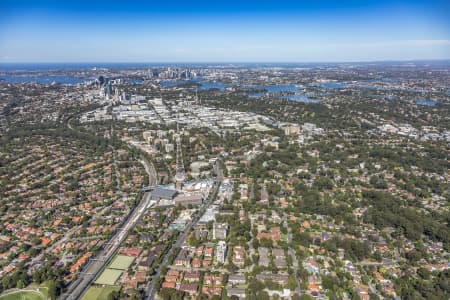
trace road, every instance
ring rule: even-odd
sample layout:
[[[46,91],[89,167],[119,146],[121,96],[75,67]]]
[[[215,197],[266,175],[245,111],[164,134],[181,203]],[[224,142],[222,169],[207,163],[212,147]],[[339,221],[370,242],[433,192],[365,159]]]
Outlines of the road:
[[[300,297],[301,293],[300,280],[298,277],[298,263],[297,258],[294,251],[291,247],[292,236],[291,229],[288,223],[287,218],[287,214],[284,214],[283,218],[284,220],[284,225],[287,229],[287,234],[288,252],[292,259],[293,268],[296,284],[296,288],[295,290],[296,292]]]
[[[68,241],[69,239],[72,240],[72,235],[77,231],[82,228],[82,225],[80,225],[72,228],[68,231],[66,232],[62,238],[58,240],[49,247],[44,250],[37,256],[30,261],[27,265],[31,265],[31,266],[42,261],[44,254],[50,253],[53,249],[62,244]],[[98,217],[98,216],[102,216],[105,212],[107,210],[111,208],[111,206],[107,206],[102,209],[90,218],[94,219]]]
[[[73,234],[82,227],[81,225],[72,228],[64,234],[64,236],[49,247],[44,250],[37,256],[32,259],[27,265],[33,266],[35,264],[41,262],[44,255],[45,254],[49,253],[55,248],[70,239]]]
[[[139,204],[131,211],[129,216],[126,219],[121,229],[116,232],[110,239],[108,243],[98,252],[96,256],[87,263],[79,274],[77,279],[71,283],[64,294],[60,296],[60,299],[79,299],[95,278],[100,274],[116,252],[120,245],[126,238],[128,234],[134,227],[146,210],[156,203],[150,199],[151,194],[147,192],[143,196]],[[152,165],[145,161],[144,160],[144,165],[149,177],[149,182],[153,183],[157,181],[156,174]]]
[[[83,267],[82,271],[78,274],[78,278],[70,284],[65,293],[59,299],[79,299],[85,290],[104,268],[116,252],[120,245],[126,238],[130,230],[134,227],[148,207],[155,204],[150,201],[150,193],[145,193],[141,201],[135,209],[131,213],[121,228],[116,232],[105,246],[99,251],[97,255],[93,258]]]
[[[223,274],[229,274],[230,272],[230,271],[224,268],[206,267],[199,267],[194,269],[196,271],[202,271],[215,272],[219,272]],[[189,267],[177,266],[173,265],[169,267],[171,268],[169,269],[176,270],[185,272],[188,271],[192,271],[193,269],[193,267]]]
[[[115,147],[109,146],[112,152],[113,161],[114,173],[117,175],[115,176],[116,182],[116,190],[119,194],[120,193],[120,189],[119,174],[119,170],[116,157],[116,152],[114,148]]]
[[[217,166],[217,177],[214,183],[214,187],[212,188],[208,198],[202,205],[199,209],[201,213],[190,222],[188,224],[183,232],[179,236],[176,241],[171,247],[164,257],[162,262],[158,267],[155,273],[151,278],[145,289],[144,299],[149,300],[155,299],[155,287],[156,279],[160,277],[162,269],[168,267],[168,259],[173,252],[176,247],[181,247],[185,240],[188,233],[190,232],[191,228],[195,227],[197,223],[207,209],[213,201],[223,179],[222,170]]]
[[[397,261],[393,259],[382,259],[382,261],[381,262],[375,261],[363,261],[355,263],[355,265],[366,266],[386,267],[393,267],[398,266],[398,261]]]
[[[158,184],[158,180],[156,171],[154,166],[153,163],[149,162],[144,158],[141,161],[141,162],[144,166],[145,170],[149,176],[149,186],[151,186],[152,187],[157,185]]]
[[[145,169],[149,176],[149,186],[156,186],[158,183],[157,173],[155,168],[152,162],[149,162],[146,158],[142,157],[141,162],[144,166]],[[126,141],[130,147],[134,147],[145,153],[147,153],[147,151],[139,142],[135,141]]]

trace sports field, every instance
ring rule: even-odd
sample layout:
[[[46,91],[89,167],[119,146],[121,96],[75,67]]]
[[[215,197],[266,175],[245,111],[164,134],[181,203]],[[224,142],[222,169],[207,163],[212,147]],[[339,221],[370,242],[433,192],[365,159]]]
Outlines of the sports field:
[[[119,255],[117,255],[109,266],[108,268],[113,269],[123,270],[127,270],[129,267],[133,262],[135,258],[134,257]]]
[[[121,287],[115,286],[107,286],[103,287],[91,286],[83,296],[80,300],[108,300],[108,296],[114,291],[119,291]]]
[[[108,269],[105,269],[95,282],[96,284],[105,285],[114,285],[115,283],[121,275],[123,271],[122,270],[112,269],[106,268]]]
[[[44,296],[43,298],[43,295],[37,292],[29,291],[19,291],[15,292],[12,292],[12,293],[1,296],[0,295],[0,300],[46,300]]]

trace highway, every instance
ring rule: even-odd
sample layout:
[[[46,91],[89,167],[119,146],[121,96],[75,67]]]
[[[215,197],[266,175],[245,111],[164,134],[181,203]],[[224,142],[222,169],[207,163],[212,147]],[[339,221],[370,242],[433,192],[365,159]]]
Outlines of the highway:
[[[135,209],[131,213],[123,225],[113,236],[110,240],[98,253],[94,258],[91,258],[89,262],[83,267],[82,271],[78,274],[78,278],[69,285],[66,292],[60,296],[60,299],[79,299],[90,284],[100,273],[116,252],[120,245],[125,239],[130,231],[136,224],[146,209],[155,204],[150,199],[150,193],[145,193],[141,201]]]
[[[93,257],[88,262],[77,275],[77,278],[68,286],[66,291],[57,298],[62,300],[69,299],[75,300],[80,298],[93,281],[95,280],[112,258],[122,243],[148,208],[156,204],[155,202],[151,200],[151,193],[148,192],[144,193],[140,202],[129,214],[124,221],[121,228],[119,228],[97,254]],[[149,176],[149,185],[154,186],[157,182],[157,175],[154,166],[145,159],[141,161],[143,164],[145,169]],[[74,130],[71,124],[70,125],[71,118],[67,119],[67,128]],[[66,235],[64,240],[70,237],[70,236],[75,229],[69,231],[70,234]],[[115,168],[117,168],[116,164],[115,155],[114,157],[114,162]],[[111,126],[111,133],[115,129]],[[119,191],[119,185],[117,187]]]
[[[149,186],[155,186],[158,184],[158,180],[156,171],[152,162],[148,162],[147,159],[143,158],[141,161],[142,165],[143,164],[146,171],[149,176]]]
[[[92,282],[101,272],[112,258],[118,249],[121,243],[125,240],[129,233],[134,227],[146,210],[156,203],[150,199],[151,193],[145,192],[139,204],[132,210],[120,229],[116,231],[107,244],[99,251],[95,257],[91,258],[89,262],[84,266],[82,270],[78,275],[77,279],[69,285],[66,292],[59,297],[61,299],[79,299]],[[150,183],[156,182],[156,173],[154,170],[153,166],[144,160],[143,162],[146,170],[149,174],[149,179]]]

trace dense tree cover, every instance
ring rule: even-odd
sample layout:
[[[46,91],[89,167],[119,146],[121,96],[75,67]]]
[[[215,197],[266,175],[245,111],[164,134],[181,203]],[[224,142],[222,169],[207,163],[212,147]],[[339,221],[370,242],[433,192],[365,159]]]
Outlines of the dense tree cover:
[[[409,300],[416,300],[423,299],[432,300],[449,299],[450,293],[450,270],[444,270],[446,271],[439,272],[434,276],[430,278],[422,273],[419,273],[419,277],[404,276],[396,280],[397,285],[402,299]]]
[[[181,291],[178,291],[174,289],[163,288],[159,291],[159,295],[162,299],[167,300],[180,300],[184,299],[185,293]]]
[[[206,103],[220,108],[244,111],[248,111],[272,117],[278,119],[283,119],[290,122],[307,121],[319,123],[322,126],[331,127],[336,124],[336,115],[326,105],[318,103],[305,103],[276,98],[254,99],[238,93],[230,94],[215,93],[213,98],[211,91],[203,91],[200,97],[207,99]],[[341,122],[349,123],[343,118]]]
[[[349,206],[342,203],[333,203],[333,199],[327,196],[321,196],[319,192],[315,190],[308,189],[302,193],[301,197],[296,203],[296,207],[302,211],[306,213],[312,214],[327,215],[340,219],[346,219],[350,217],[351,212],[351,208]]]
[[[48,289],[48,294],[50,299],[55,299],[56,295],[58,295],[62,289],[64,285],[63,278],[66,274],[63,268],[58,268],[51,265],[53,264],[47,264],[33,273],[32,277],[27,273],[26,269],[23,263],[18,264],[16,270],[9,276],[4,276],[0,282],[0,291],[2,291],[13,288],[23,288],[32,282],[40,284],[45,283]]]
[[[12,129],[5,134],[1,137],[0,142],[4,145],[10,141],[14,139],[19,138],[23,141],[33,136],[39,136],[60,137],[69,139],[73,139],[81,141],[86,145],[94,148],[99,150],[97,151],[105,151],[107,146],[111,143],[106,139],[101,136],[97,135],[87,132],[83,132],[76,130],[72,130],[64,126],[55,126],[55,124],[41,124],[43,125],[38,125],[18,127]]]
[[[416,93],[410,93],[403,91],[398,91],[405,100],[399,98],[394,101],[387,100],[382,95],[374,96],[375,90],[353,89],[334,90],[335,97],[327,96],[324,100],[329,103],[307,103],[287,100],[275,97],[251,98],[241,92],[223,93],[216,91],[201,91],[199,95],[207,104],[221,108],[248,111],[270,116],[276,119],[292,122],[313,122],[325,128],[362,128],[366,129],[371,127],[370,123],[358,121],[356,114],[365,114],[372,113],[387,119],[394,119],[401,123],[409,123],[415,126],[431,125],[444,128],[449,126],[448,118],[444,118],[449,113],[449,105],[444,102],[436,104],[438,108],[412,105],[408,99],[417,97]],[[426,115],[431,113],[436,117],[431,119]],[[337,100],[329,101],[333,98]],[[397,108],[401,105],[402,109]]]
[[[419,155],[419,153],[408,151],[408,145],[395,147],[389,146],[373,146],[369,153],[369,157],[379,160],[386,160],[398,166],[403,166],[407,168],[411,166],[415,166],[426,172],[435,172],[439,174],[442,174],[450,168],[450,163],[447,159],[445,152],[441,150],[444,146],[439,147],[429,144],[423,143],[421,151],[424,155]]]
[[[430,239],[443,242],[447,249],[450,247],[450,233],[448,221],[437,215],[431,216],[406,205],[407,204],[388,193],[379,191],[368,190],[363,192],[365,203],[369,208],[364,216],[364,221],[373,224],[380,229],[387,227],[392,227],[396,229],[407,237],[413,240],[420,240],[422,235],[427,235]]]
[[[369,246],[360,241],[346,238],[346,239],[333,238],[324,242],[323,241],[323,246],[328,250],[333,252],[337,252],[337,249],[340,248],[344,249],[345,253],[345,256],[349,259],[353,261],[359,261],[370,257],[371,251]]]

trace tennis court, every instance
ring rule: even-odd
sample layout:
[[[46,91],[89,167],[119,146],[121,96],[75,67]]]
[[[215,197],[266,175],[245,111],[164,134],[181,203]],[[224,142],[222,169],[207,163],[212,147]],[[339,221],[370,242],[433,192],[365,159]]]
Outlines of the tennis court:
[[[127,270],[129,267],[133,262],[135,258],[134,257],[119,255],[117,255],[109,266],[108,268],[112,269],[123,270]]]
[[[121,275],[123,271],[122,270],[112,269],[106,268],[102,273],[97,279],[95,282],[96,284],[105,285],[114,285],[115,283]]]

